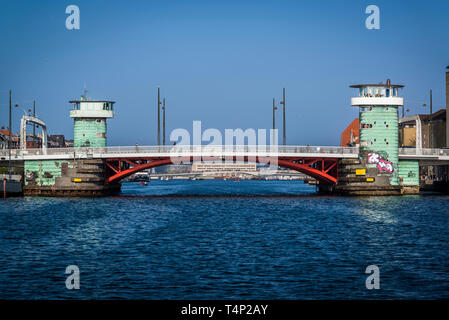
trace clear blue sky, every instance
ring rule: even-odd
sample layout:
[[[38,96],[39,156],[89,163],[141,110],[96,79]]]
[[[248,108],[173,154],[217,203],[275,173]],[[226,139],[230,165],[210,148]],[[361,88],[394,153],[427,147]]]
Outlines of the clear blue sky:
[[[167,129],[182,128],[191,129],[192,120],[201,120],[205,128],[270,128],[272,97],[279,101],[285,86],[287,94],[287,144],[335,145],[339,143],[340,133],[358,114],[357,109],[349,106],[350,96],[356,94],[348,85],[383,81],[387,78],[406,86],[402,93],[413,114],[429,112],[421,105],[428,100],[428,89],[433,88],[435,109],[444,106],[444,80],[445,66],[449,65],[449,1],[229,1],[27,1],[1,1],[0,22],[0,125],[7,125],[8,107],[8,89],[13,89],[13,101],[22,105],[14,114],[14,129],[18,130],[20,116],[36,98],[38,114],[47,123],[50,133],[73,137],[73,120],[69,118],[69,100],[80,95],[86,82],[90,98],[116,100],[116,117],[108,122],[108,141],[110,145],[156,144],[156,87],[160,84],[162,93],[167,99]],[[71,4],[79,5],[81,13],[81,29],[69,31],[65,27],[65,7]],[[379,5],[381,15],[381,30],[365,29],[365,8],[371,4]],[[281,121],[281,111],[276,115]]]

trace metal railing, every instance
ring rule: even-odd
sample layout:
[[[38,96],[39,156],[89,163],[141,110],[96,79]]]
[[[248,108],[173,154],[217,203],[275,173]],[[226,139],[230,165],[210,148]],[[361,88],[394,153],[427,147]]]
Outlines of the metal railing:
[[[312,154],[315,156],[318,154],[327,156],[332,155],[358,155],[359,149],[355,147],[315,146],[281,146],[223,145],[172,145],[170,146],[121,146],[99,147],[59,148],[49,148],[45,151],[41,149],[11,149],[11,156],[12,160],[22,159],[24,157],[31,156],[60,156],[77,158],[80,157],[108,157],[128,155],[159,155],[182,154],[186,155],[193,154],[209,154],[214,155],[234,153],[239,154],[245,153],[252,154],[275,154],[279,155]],[[449,157],[449,148],[433,149],[399,148],[399,156]],[[0,160],[8,160],[9,156],[8,149],[0,149]]]
[[[135,154],[150,154],[183,153],[187,154],[194,153],[266,153],[289,154],[346,154],[358,154],[358,148],[350,147],[320,146],[292,146],[234,145],[174,145],[170,146],[121,146],[99,147],[60,148],[49,148],[45,151],[41,149],[12,149],[12,158],[27,156],[33,156],[46,155],[50,156],[61,155],[77,155],[81,154],[92,155],[112,155]],[[8,149],[0,149],[0,158],[8,157]]]
[[[449,148],[438,148],[440,149],[432,148],[433,149],[427,148],[423,148],[419,149],[415,148],[399,148],[399,155],[406,155],[427,156],[449,156]]]
[[[358,155],[359,151],[356,147],[316,146],[275,146],[230,145],[200,145],[174,145],[169,146],[121,146],[99,147],[59,148],[49,148],[45,151],[41,149],[11,149],[11,158],[16,159],[28,156],[55,156],[60,155],[77,157],[78,155],[97,156],[106,156],[136,154],[149,154],[153,155],[174,153],[178,154],[207,153],[215,154],[224,153],[262,153],[289,154],[317,154],[354,155]],[[420,156],[449,156],[449,148],[433,149],[399,148],[399,155]],[[0,149],[0,160],[7,160],[9,156],[8,149]]]

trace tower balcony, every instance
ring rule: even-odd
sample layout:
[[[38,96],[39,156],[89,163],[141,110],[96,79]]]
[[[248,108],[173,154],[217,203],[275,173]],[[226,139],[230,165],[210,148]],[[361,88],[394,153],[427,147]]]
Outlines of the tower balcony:
[[[77,109],[73,110],[70,110],[70,117],[73,118],[113,118],[114,114],[115,113],[111,110],[90,110]]]
[[[351,105],[354,106],[403,106],[403,98],[399,96],[399,89],[403,89],[403,85],[392,84],[388,78],[386,82],[387,83],[353,85],[349,87],[353,88],[357,88],[359,92],[359,96],[351,98]]]
[[[351,100],[351,106],[374,106],[378,105],[383,106],[403,106],[404,102],[402,97],[393,96],[387,97],[368,97],[362,96],[364,97],[352,97]]]

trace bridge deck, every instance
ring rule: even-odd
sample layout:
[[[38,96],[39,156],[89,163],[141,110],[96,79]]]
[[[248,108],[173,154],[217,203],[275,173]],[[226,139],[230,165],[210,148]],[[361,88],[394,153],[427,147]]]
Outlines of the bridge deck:
[[[29,149],[25,150],[15,149],[11,150],[11,156],[12,160],[31,160],[80,159],[101,158],[106,159],[117,158],[146,158],[189,157],[221,157],[225,158],[232,157],[279,157],[292,158],[296,157],[303,158],[307,157],[314,158],[357,158],[359,150],[354,147],[310,146],[192,146],[178,146],[122,146],[100,147],[60,148],[51,148],[46,150],[38,149]],[[449,149],[427,149],[399,148],[399,159],[406,160],[449,161]],[[8,160],[9,154],[9,149],[1,149],[0,154],[0,160]]]

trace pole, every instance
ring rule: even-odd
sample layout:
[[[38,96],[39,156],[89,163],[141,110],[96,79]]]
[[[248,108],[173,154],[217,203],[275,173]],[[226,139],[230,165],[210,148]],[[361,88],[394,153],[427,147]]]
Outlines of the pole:
[[[12,110],[12,93],[10,89],[9,92],[9,133],[9,138],[8,142],[9,154],[9,161],[8,168],[9,176],[9,180],[11,180],[11,152],[12,126],[12,120],[11,116]]]
[[[447,69],[446,74],[446,115],[449,115],[449,66],[447,66],[446,69]],[[449,147],[449,126],[447,118],[446,121],[446,146]],[[449,166],[448,169],[449,171]]]
[[[160,145],[160,89],[158,86],[158,90],[157,107],[157,119],[158,123],[157,126],[158,130],[157,135],[157,143],[159,147]]]
[[[163,144],[165,147],[165,135],[166,137],[165,130],[165,98],[163,98],[163,108],[162,106],[163,114]]]
[[[273,108],[272,106],[273,110],[273,139],[272,143],[274,146],[275,142],[274,140],[275,138],[275,132],[274,134],[275,126],[275,98],[273,98]]]
[[[33,121],[33,147],[34,149],[35,137],[35,124]],[[33,100],[33,117],[35,117],[35,100]]]
[[[283,88],[283,144],[285,147],[286,143],[286,123],[285,106],[285,88]]]
[[[431,133],[432,127],[432,123],[433,107],[432,102],[433,104],[432,93],[432,89],[430,89],[430,107],[429,124],[429,148],[432,148],[432,131]]]

